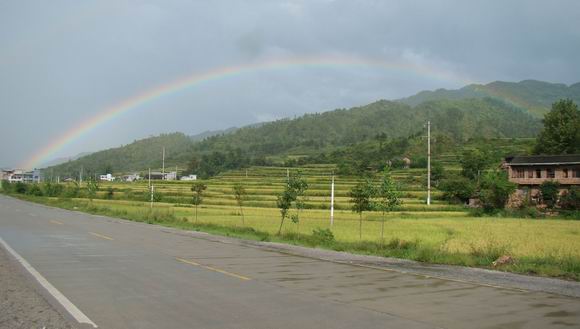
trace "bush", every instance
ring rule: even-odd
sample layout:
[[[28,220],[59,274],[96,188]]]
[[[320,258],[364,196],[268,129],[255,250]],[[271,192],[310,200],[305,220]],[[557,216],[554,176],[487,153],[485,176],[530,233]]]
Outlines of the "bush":
[[[468,202],[470,198],[474,195],[475,191],[475,184],[471,180],[464,177],[460,177],[456,176],[456,177],[449,178],[441,181],[438,188],[443,192],[443,199],[454,202],[460,202],[464,203]]]
[[[507,173],[503,171],[488,172],[483,178],[481,182],[480,199],[483,207],[486,212],[492,212],[499,209],[504,209],[507,202],[510,196],[516,189],[516,185],[508,180]]]
[[[562,209],[567,210],[580,210],[580,189],[577,187],[571,187],[560,199],[560,205]]]
[[[549,209],[553,209],[556,205],[558,201],[558,197],[560,184],[554,181],[546,181],[541,184],[539,188],[542,201]]]
[[[27,185],[22,182],[17,182],[14,184],[14,188],[13,190],[17,193],[21,194],[25,194],[26,193],[28,188]]]
[[[329,244],[335,241],[335,238],[331,230],[327,228],[325,229],[319,228],[317,228],[313,230],[313,234],[312,235],[314,239],[323,244]]]
[[[41,189],[38,184],[31,184],[28,188],[27,192],[25,192],[29,195],[36,196],[43,196],[43,193]]]
[[[49,182],[45,182],[43,185],[43,194],[48,197],[56,197],[58,196],[63,192],[64,186],[60,184]]]
[[[105,194],[105,199],[106,199],[110,200],[114,198],[114,189],[112,187],[108,187]]]

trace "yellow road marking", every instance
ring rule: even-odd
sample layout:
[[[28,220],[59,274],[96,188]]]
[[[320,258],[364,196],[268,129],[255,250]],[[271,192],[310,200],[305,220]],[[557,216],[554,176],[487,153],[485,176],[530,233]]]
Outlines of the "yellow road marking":
[[[103,239],[110,240],[115,240],[112,238],[107,236],[92,232],[88,232],[92,235]]]
[[[50,224],[51,223],[58,225],[63,225],[65,224],[57,220],[50,220]]]
[[[251,280],[251,278],[240,275],[217,268],[200,264],[196,262],[180,258],[176,258],[176,260],[181,262],[184,263],[195,266],[198,266],[205,269],[216,272],[236,278],[245,281]]]

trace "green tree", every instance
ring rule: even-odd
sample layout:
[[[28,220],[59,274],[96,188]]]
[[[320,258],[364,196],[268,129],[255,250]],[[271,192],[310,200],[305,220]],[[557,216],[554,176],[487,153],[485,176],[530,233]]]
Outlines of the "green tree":
[[[278,232],[280,236],[285,218],[287,218],[293,203],[296,205],[297,213],[292,216],[292,221],[299,224],[299,212],[303,205],[301,199],[308,187],[306,179],[302,177],[300,173],[292,173],[286,183],[285,188],[277,197],[277,206],[280,210],[281,214],[281,220]]]
[[[580,153],[580,112],[577,105],[571,99],[565,99],[554,103],[550,112],[545,115],[543,120],[544,126],[537,139],[534,149],[534,153],[539,154],[571,154]]]
[[[485,174],[482,178],[480,186],[480,200],[485,212],[491,212],[498,209],[504,209],[507,202],[510,196],[515,190],[517,185],[508,180],[507,172],[503,171],[493,171]]]
[[[239,207],[242,218],[242,224],[245,225],[245,222],[243,210],[243,203],[244,203],[247,196],[247,192],[244,186],[240,183],[235,183],[233,186],[232,191],[233,189],[234,196]]]
[[[544,181],[539,188],[542,201],[549,209],[554,209],[558,202],[559,190],[560,184],[555,181]]]
[[[562,209],[567,210],[580,210],[580,188],[576,187],[571,187],[570,189],[563,194],[560,200],[560,204]]]
[[[452,176],[441,181],[438,185],[439,190],[443,191],[443,198],[448,201],[466,203],[468,202],[470,198],[474,196],[476,190],[476,186],[473,181],[469,179],[462,176]]]
[[[478,179],[482,175],[484,171],[490,167],[494,160],[493,156],[489,150],[481,149],[475,149],[473,150],[465,150],[462,155],[460,162],[462,166],[462,170],[461,174],[465,177],[471,179]]]
[[[192,203],[195,207],[195,221],[197,224],[198,216],[198,206],[202,204],[203,200],[203,194],[207,187],[203,182],[197,181],[192,184],[191,191],[193,192],[192,199]]]
[[[87,194],[90,201],[91,203],[96,196],[97,191],[99,190],[99,186],[98,182],[94,179],[89,179],[87,182]]]
[[[372,204],[371,200],[374,194],[374,187],[371,179],[368,178],[354,185],[349,193],[350,201],[352,204],[352,211],[359,214],[359,239],[363,240],[362,239],[362,215],[364,211],[368,211],[372,210]]]
[[[383,172],[381,183],[375,191],[375,196],[379,199],[376,203],[376,208],[382,212],[381,233],[381,244],[384,240],[385,213],[395,210],[397,206],[401,205],[402,202],[401,197],[402,195],[397,185],[393,179],[391,175],[390,168],[386,167]]]

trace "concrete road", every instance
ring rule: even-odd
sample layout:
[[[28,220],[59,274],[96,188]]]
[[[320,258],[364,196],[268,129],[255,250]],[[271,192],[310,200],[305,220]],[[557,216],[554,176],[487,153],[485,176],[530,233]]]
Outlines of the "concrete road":
[[[547,293],[493,287],[336,263],[275,252],[231,240],[217,242],[200,234],[193,236],[161,227],[49,208],[0,196],[0,237],[12,252],[18,255],[91,322],[84,327],[115,328],[248,328],[254,329],[295,328],[567,328],[580,327],[580,299]]]

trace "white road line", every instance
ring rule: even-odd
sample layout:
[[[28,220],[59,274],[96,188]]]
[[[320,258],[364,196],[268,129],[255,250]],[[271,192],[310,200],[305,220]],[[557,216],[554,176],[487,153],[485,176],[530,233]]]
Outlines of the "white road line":
[[[99,327],[93,322],[68,299],[47,280],[13,249],[0,237],[0,242],[7,251],[11,253],[13,257],[17,259],[30,274],[53,296],[69,313],[77,322],[82,323],[89,324],[95,328]]]

